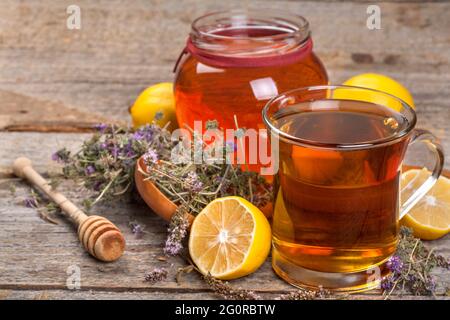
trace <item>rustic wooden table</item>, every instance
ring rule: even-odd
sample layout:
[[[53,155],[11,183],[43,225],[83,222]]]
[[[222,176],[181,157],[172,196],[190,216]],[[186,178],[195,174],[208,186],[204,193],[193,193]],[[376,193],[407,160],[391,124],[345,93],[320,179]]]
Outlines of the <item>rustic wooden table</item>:
[[[381,30],[369,30],[366,25],[368,3],[364,1],[222,1],[132,0],[76,1],[81,9],[81,30],[68,30],[66,26],[66,8],[74,1],[62,0],[61,1],[0,1],[0,298],[55,299],[101,299],[105,298],[162,299],[210,299],[217,298],[194,272],[184,276],[181,284],[174,281],[177,267],[185,265],[181,259],[173,259],[168,262],[158,261],[166,234],[166,225],[146,207],[135,204],[123,203],[98,206],[95,210],[114,222],[124,231],[128,246],[124,256],[117,262],[108,264],[96,262],[81,248],[72,225],[62,218],[57,226],[43,221],[34,210],[23,206],[22,201],[30,192],[30,187],[12,176],[10,166],[15,157],[25,155],[32,159],[38,172],[50,174],[57,169],[50,159],[51,153],[63,146],[75,148],[89,135],[83,132],[94,123],[105,120],[128,120],[127,108],[142,89],[153,83],[173,80],[172,68],[188,34],[190,21],[207,11],[236,7],[260,7],[286,9],[306,16],[311,23],[316,51],[325,63],[332,83],[339,83],[350,76],[364,72],[378,72],[389,75],[403,82],[414,94],[420,126],[431,130],[440,137],[445,148],[450,151],[450,4],[443,1],[385,1],[381,2]],[[262,268],[250,276],[233,282],[233,286],[251,288],[269,298],[293,288],[276,277],[267,261]],[[171,266],[169,280],[151,285],[143,281],[144,274],[157,266]],[[73,266],[79,266],[81,274],[81,290],[68,290],[65,285]],[[450,236],[427,244],[446,256],[450,256]],[[59,188],[72,199],[81,199],[82,191],[72,183],[66,182]],[[145,227],[146,234],[138,240],[127,225],[133,219]],[[450,286],[449,274],[438,273],[438,278]],[[378,292],[369,292],[361,298],[379,298]],[[10,192],[11,185],[16,187],[15,195]],[[445,167],[450,168],[450,156]]]

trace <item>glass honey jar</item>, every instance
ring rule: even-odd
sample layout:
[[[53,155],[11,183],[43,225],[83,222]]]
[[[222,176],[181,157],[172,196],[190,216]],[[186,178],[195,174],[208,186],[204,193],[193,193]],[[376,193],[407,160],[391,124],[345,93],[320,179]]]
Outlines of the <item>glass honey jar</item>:
[[[217,120],[223,129],[250,128],[258,130],[264,128],[261,112],[265,104],[272,98],[283,92],[300,87],[328,84],[327,74],[320,60],[312,51],[312,41],[308,21],[301,16],[287,12],[267,10],[236,11],[232,10],[208,14],[194,20],[186,46],[175,67],[175,96],[177,121],[181,127],[194,127],[194,121],[201,121],[204,129],[208,120]]]

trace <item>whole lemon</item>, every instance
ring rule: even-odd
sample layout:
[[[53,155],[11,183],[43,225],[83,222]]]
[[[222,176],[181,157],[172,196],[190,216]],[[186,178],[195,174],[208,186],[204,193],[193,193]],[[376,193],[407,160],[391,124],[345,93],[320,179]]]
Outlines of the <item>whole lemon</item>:
[[[140,94],[130,109],[133,125],[136,128],[154,122],[162,127],[169,123],[168,130],[172,130],[178,127],[175,112],[175,101],[173,91],[173,83],[163,82],[165,83],[159,83],[149,87],[142,92]]]
[[[415,107],[412,96],[408,90],[401,84],[388,76],[372,73],[367,73],[354,76],[343,83],[344,85],[361,87],[378,90],[392,95],[402,100],[414,109]],[[389,107],[397,111],[402,110],[402,104],[396,100],[385,97],[375,92],[365,91],[358,91],[350,89],[338,89],[334,91],[333,97],[337,99],[347,99],[371,102]]]

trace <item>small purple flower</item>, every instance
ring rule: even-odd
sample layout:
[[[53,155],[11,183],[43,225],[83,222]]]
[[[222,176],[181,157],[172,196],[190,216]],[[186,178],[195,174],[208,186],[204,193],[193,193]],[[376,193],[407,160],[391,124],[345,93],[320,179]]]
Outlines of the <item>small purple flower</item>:
[[[425,286],[426,289],[431,292],[434,292],[436,288],[436,282],[434,277],[430,277],[426,283]]]
[[[100,181],[96,181],[93,186],[93,190],[95,191],[99,191],[100,190],[103,183]]]
[[[51,159],[56,162],[61,163],[67,163],[69,159],[70,155],[70,152],[64,148],[60,150],[59,150],[51,155]]]
[[[133,141],[130,139],[128,143],[127,143],[123,149],[123,153],[124,153],[126,157],[131,158],[135,156],[136,154],[133,148]]]
[[[177,255],[183,248],[182,244],[178,241],[175,241],[169,237],[166,241],[164,249],[164,252],[166,255],[173,256]]]
[[[31,197],[24,199],[24,205],[29,208],[37,208],[38,205],[36,199],[35,199]]]
[[[85,174],[88,175],[93,175],[91,174],[95,173],[96,170],[94,166],[92,165],[88,165],[85,169]]]
[[[137,238],[141,238],[144,233],[144,228],[139,224],[135,221],[131,221],[130,223],[129,221],[129,225],[131,229],[131,231]]]
[[[99,147],[101,151],[102,150],[107,150],[108,148],[108,144],[106,142],[102,142]]]
[[[158,156],[157,152],[153,149],[150,148],[143,156],[143,159],[146,164],[150,166],[157,163],[158,161]]]
[[[403,263],[399,256],[393,255],[387,262],[386,267],[395,274],[400,274],[403,268]]]
[[[145,281],[152,283],[152,284],[163,280],[167,278],[168,272],[163,268],[155,268],[150,272],[145,275]]]
[[[132,139],[135,140],[137,140],[138,141],[143,139],[144,137],[144,136],[143,132],[139,131],[137,131],[132,135]]]
[[[190,171],[187,175],[185,181],[186,184],[188,188],[189,189],[194,192],[198,192],[202,190],[203,188],[203,183],[200,181],[198,176],[196,172],[192,171]]]
[[[111,149],[110,147],[110,152],[112,156],[116,158],[117,157],[118,157],[120,149],[116,146],[114,144],[114,147],[113,145]]]
[[[180,214],[180,212],[176,212],[172,218],[172,220],[168,230],[169,233],[165,244],[164,251],[165,254],[171,256],[177,255],[183,248],[182,240],[186,237],[188,233],[189,223],[187,219],[185,219],[184,215]]]
[[[154,132],[154,128],[150,125],[146,125],[142,127],[133,134],[133,138],[136,140],[143,140],[149,142],[151,142],[153,137]]]
[[[392,289],[394,284],[391,278],[389,277],[387,278],[382,280],[381,284],[381,288],[383,291],[387,291]]]
[[[51,155],[51,159],[56,162],[60,162],[60,158],[57,152],[56,152]]]
[[[102,133],[106,131],[105,130],[108,128],[108,125],[103,123],[99,123],[99,124],[94,125],[94,128],[98,131]]]

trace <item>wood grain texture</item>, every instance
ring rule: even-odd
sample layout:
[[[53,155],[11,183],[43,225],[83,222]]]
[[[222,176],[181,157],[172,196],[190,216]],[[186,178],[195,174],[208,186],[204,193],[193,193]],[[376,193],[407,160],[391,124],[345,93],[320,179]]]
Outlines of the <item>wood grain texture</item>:
[[[0,130],[11,131],[33,131],[56,132],[92,132],[95,124],[103,122],[110,121],[108,118],[96,113],[92,114],[84,112],[68,107],[62,103],[34,98],[8,91],[0,90]]]
[[[100,263],[88,255],[80,245],[74,227],[61,217],[57,217],[58,225],[54,225],[40,219],[35,210],[23,207],[23,199],[29,195],[29,186],[6,174],[0,182],[0,289],[12,291],[12,297],[30,298],[42,291],[56,292],[55,298],[63,298],[62,292],[66,291],[67,267],[78,266],[81,272],[81,293],[67,291],[65,298],[95,298],[98,291],[98,298],[131,298],[134,291],[138,297],[160,299],[165,294],[176,299],[200,297],[205,298],[216,298],[196,273],[184,275],[180,284],[175,281],[177,268],[186,265],[181,258],[172,258],[167,261],[157,260],[163,254],[162,249],[166,236],[167,224],[141,203],[106,203],[96,207],[93,213],[105,216],[121,229],[127,242],[127,248],[123,257],[119,260],[110,264]],[[58,143],[68,144],[74,151],[81,141],[88,134],[0,133],[0,139],[8,146],[27,144],[24,151],[32,158],[35,167],[48,174],[56,173],[58,167],[49,165],[49,156]],[[293,289],[274,275],[269,260],[257,272],[245,278],[233,281],[233,286],[249,288],[270,298]],[[57,188],[79,205],[85,195],[80,187],[67,180]],[[144,275],[155,267],[166,267],[169,271],[168,280],[152,285],[144,282]],[[442,239],[428,243],[428,246],[436,248],[438,252],[450,257],[450,235]],[[144,227],[145,233],[141,239],[137,239],[132,233],[128,225],[130,221],[136,221]],[[0,154],[0,169],[8,167],[15,156],[12,149]],[[446,286],[450,286],[449,274],[437,269],[436,276]],[[376,292],[372,292],[359,298],[377,298]],[[15,195],[11,194],[10,187],[11,182],[16,188]],[[439,293],[444,295],[444,287],[441,287]]]
[[[450,36],[450,3],[446,1],[380,1],[382,29],[370,31],[366,26],[366,8],[373,1],[309,1],[231,0],[227,1],[163,0],[123,0],[75,1],[82,9],[82,30],[66,29],[66,7],[74,2],[68,0],[18,1],[0,1],[0,127],[0,131],[80,131],[103,119],[110,121],[128,121],[127,109],[140,91],[152,83],[173,80],[172,67],[185,42],[191,21],[206,12],[236,7],[253,8],[284,9],[304,15],[310,21],[316,51],[326,66],[332,83],[340,83],[350,76],[364,72],[378,72],[391,76],[405,84],[411,91],[415,99],[420,127],[431,130],[441,139],[445,149],[450,151]],[[74,227],[60,216],[58,225],[50,224],[39,218],[35,210],[24,207],[21,202],[29,193],[29,187],[12,176],[10,166],[15,157],[25,155],[33,160],[35,168],[42,173],[52,174],[59,169],[50,160],[51,153],[63,146],[76,149],[88,134],[16,132],[0,132],[0,299],[197,299],[217,299],[195,273],[184,275],[180,284],[175,281],[176,268],[185,264],[179,257],[165,262],[158,260],[166,235],[166,224],[142,204],[119,202],[95,207],[95,212],[113,221],[124,233],[128,246],[123,258],[112,264],[98,263],[80,247]],[[292,288],[274,275],[267,261],[256,273],[233,282],[233,286],[253,289],[269,299]],[[151,285],[143,280],[145,273],[161,265],[171,270],[167,281]],[[67,268],[74,265],[81,269],[81,291],[66,290]],[[66,182],[59,189],[80,205],[84,193],[79,186]],[[450,256],[450,236],[427,244],[446,256]],[[144,226],[146,232],[140,240],[131,233],[128,223],[133,220]],[[446,286],[450,286],[449,274],[438,270],[437,275]],[[376,291],[358,298],[377,298]],[[18,189],[14,196],[10,191],[11,183]],[[445,165],[450,168],[450,156]]]
[[[152,83],[173,80],[172,67],[184,44],[193,19],[209,11],[230,8],[278,8],[302,14],[310,21],[316,51],[326,65],[333,83],[339,83],[350,76],[362,72],[380,72],[394,77],[411,89],[420,110],[440,107],[449,109],[450,89],[448,85],[450,78],[450,39],[447,34],[450,27],[450,3],[380,3],[382,18],[382,30],[369,30],[366,25],[368,3],[346,2],[333,3],[309,1],[246,1],[232,0],[224,2],[216,0],[204,2],[192,0],[179,1],[113,0],[90,1],[82,0],[77,2],[81,9],[82,21],[81,30],[67,30],[66,25],[66,7],[73,2],[67,0],[55,1],[48,0],[28,2],[2,1],[0,5],[0,66],[0,88],[47,100],[56,100],[84,112],[121,120],[128,119],[127,109],[141,90]]]

